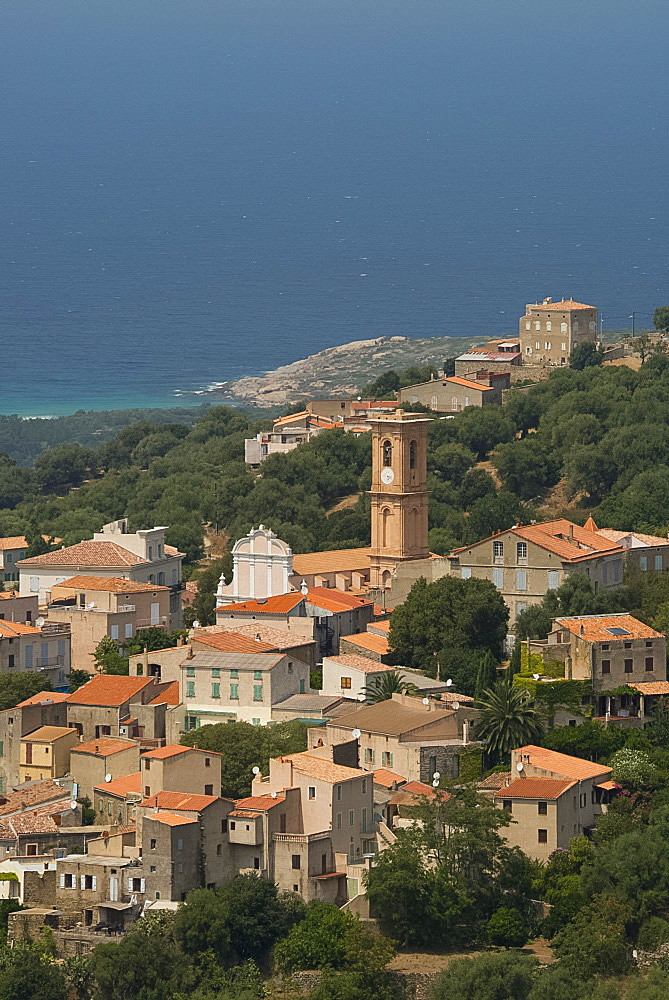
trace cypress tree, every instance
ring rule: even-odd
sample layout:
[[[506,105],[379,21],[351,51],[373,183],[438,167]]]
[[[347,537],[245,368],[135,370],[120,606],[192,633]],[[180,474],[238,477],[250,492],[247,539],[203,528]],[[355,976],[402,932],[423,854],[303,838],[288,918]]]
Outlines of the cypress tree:
[[[497,679],[497,672],[498,664],[490,650],[485,650],[480,657],[475,690],[475,697],[477,701],[482,695],[484,691],[492,689]]]

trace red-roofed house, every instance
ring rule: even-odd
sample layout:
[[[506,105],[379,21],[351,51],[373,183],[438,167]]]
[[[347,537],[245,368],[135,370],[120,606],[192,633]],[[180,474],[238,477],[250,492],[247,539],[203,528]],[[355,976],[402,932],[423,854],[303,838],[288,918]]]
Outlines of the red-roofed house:
[[[166,790],[220,797],[221,787],[221,778],[220,755],[216,753],[179,745],[168,745],[143,753],[140,759],[141,785],[142,794],[146,798]]]
[[[510,386],[510,377],[508,372],[492,372],[482,370],[471,372],[468,378],[457,376],[442,378],[434,378],[426,382],[415,384],[399,390],[399,404],[408,404],[419,403],[436,412],[459,412],[469,406],[479,407],[491,404],[500,404],[502,400],[502,391]]]
[[[113,780],[138,771],[139,765],[139,746],[137,742],[123,738],[107,736],[102,736],[97,739],[81,743],[73,748],[70,754],[70,773],[79,786],[79,798],[86,796],[92,799],[94,786],[104,782],[109,774]]]
[[[67,714],[67,695],[57,692],[39,692],[17,706],[0,712],[0,747],[3,751],[0,755],[0,795],[4,795],[20,781],[19,774],[22,737],[44,726],[66,727],[68,723]]]
[[[76,727],[85,742],[105,736],[160,739],[164,737],[164,706],[150,704],[158,692],[157,684],[153,677],[133,677],[102,674],[94,677],[70,695],[67,704],[68,723]]]
[[[491,580],[501,593],[510,611],[510,626],[526,607],[540,603],[547,592],[558,588],[571,573],[579,573],[587,575],[595,591],[617,588],[622,583],[624,550],[621,546],[596,532],[562,519],[525,526],[516,526],[469,545],[454,549],[448,556],[450,575],[466,579],[471,577]]]

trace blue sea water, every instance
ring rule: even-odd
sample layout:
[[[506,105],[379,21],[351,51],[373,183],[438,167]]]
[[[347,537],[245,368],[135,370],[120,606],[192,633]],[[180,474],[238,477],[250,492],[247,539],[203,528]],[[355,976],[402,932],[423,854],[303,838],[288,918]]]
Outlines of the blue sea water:
[[[564,294],[599,306],[607,328],[649,324],[654,306],[669,303],[669,129],[666,54],[669,8],[664,0],[409,0],[57,0],[5,0],[0,9],[0,214],[0,333],[5,366],[0,411],[25,415],[198,401],[174,394],[272,368],[333,344],[379,335],[512,334],[527,301]]]

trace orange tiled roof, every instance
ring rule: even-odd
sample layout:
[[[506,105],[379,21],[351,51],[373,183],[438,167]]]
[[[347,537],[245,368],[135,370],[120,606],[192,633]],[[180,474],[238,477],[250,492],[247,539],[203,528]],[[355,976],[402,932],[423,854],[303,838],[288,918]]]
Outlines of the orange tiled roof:
[[[494,797],[499,799],[516,798],[541,799],[546,800],[559,798],[562,794],[575,785],[576,781],[569,779],[536,778],[530,777],[516,777],[508,786],[500,788]]]
[[[139,805],[156,807],[160,809],[194,811],[201,811],[219,799],[213,795],[195,794],[183,792],[163,790],[144,799]]]
[[[16,707],[20,708],[32,705],[40,704],[57,703],[69,701],[70,695],[62,692],[46,691],[42,691],[35,694],[29,698],[19,703]]]
[[[76,734],[76,730],[70,727],[50,726],[46,725],[41,727],[22,737],[22,740],[29,742],[50,742],[68,735]]]
[[[7,600],[19,598],[19,592],[15,590],[10,591],[0,591],[0,600]],[[31,596],[36,596],[35,594]]]
[[[94,788],[95,792],[112,794],[119,797],[124,798],[128,794],[141,794],[141,772],[139,771],[113,779],[112,781],[102,783]]]
[[[17,564],[22,567],[45,565],[86,567],[90,566],[107,567],[130,567],[141,564],[146,564],[147,560],[126,549],[114,542],[86,540],[82,542],[27,559],[21,561]]]
[[[223,610],[231,614],[238,612],[258,614],[282,614],[290,612],[304,600],[304,596],[299,592],[293,592],[269,597],[265,599],[259,599],[222,605],[216,610]]]
[[[637,683],[629,682],[628,686],[633,688],[645,695],[669,695],[669,681],[663,681],[639,682]]]
[[[162,591],[169,591],[168,587],[154,584],[128,580],[121,578],[96,576],[92,575],[79,575],[70,578],[60,583],[52,585],[55,587],[76,590],[94,590],[115,593],[136,593]]]
[[[154,820],[173,827],[185,825],[189,825],[197,823],[196,819],[182,816],[167,812],[147,814],[144,819]]]
[[[119,706],[141,692],[143,688],[153,683],[153,678],[133,677],[101,674],[94,677],[80,688],[68,696],[69,704],[109,706]]]
[[[355,778],[368,776],[369,772],[359,769],[336,764],[330,760],[311,755],[308,751],[287,755],[277,759],[282,762],[290,762],[295,770],[319,780],[332,783],[339,783]]]
[[[19,549],[28,547],[28,543],[25,536],[7,536],[9,537],[0,538],[0,551]]]
[[[225,653],[236,652],[246,653],[269,652],[274,651],[274,647],[267,643],[246,636],[234,631],[223,630],[219,632],[210,632],[203,628],[195,630],[192,634],[191,641],[200,643]]]
[[[155,696],[148,704],[164,704],[176,706],[180,703],[179,681],[173,681],[166,684],[163,691]]]
[[[168,745],[150,750],[143,754],[142,755],[143,758],[158,759],[166,759],[187,752],[192,749],[190,747],[178,744],[168,744]]]
[[[256,636],[260,636],[260,641],[271,644],[273,650],[284,650],[299,646],[313,645],[316,640],[306,635],[298,633],[288,628],[284,628],[279,625],[267,624],[261,621],[244,622],[240,620],[231,627],[231,631],[241,636],[250,636],[255,640]],[[214,626],[210,628],[224,631],[230,631],[224,626]]]
[[[495,772],[478,782],[477,787],[480,790],[498,790],[504,786],[511,777],[511,771],[506,772]]]
[[[236,807],[242,809],[248,809],[262,811],[266,811],[274,807],[283,803],[285,799],[285,795],[279,793],[275,799],[270,794],[265,795],[253,795],[237,800]]]
[[[390,626],[390,619],[385,619],[377,622],[372,622],[368,627],[368,632],[370,629],[374,630],[372,634],[377,631],[381,631],[387,635],[389,634]]]
[[[528,755],[530,765],[576,781],[610,774],[611,768],[582,759],[533,745],[527,745],[513,751],[514,759],[517,761]]]
[[[553,619],[559,626],[590,642],[607,642],[634,639],[640,639],[663,638],[663,634],[657,631],[626,613],[619,614],[564,617]],[[612,634],[609,630],[619,628],[625,629],[626,634]]]
[[[594,529],[598,534],[612,542],[619,543],[626,538],[633,538],[642,542],[644,546],[654,547],[657,546],[669,546],[669,539],[665,537],[651,535],[631,530],[626,531],[604,528],[598,530],[596,524]],[[586,526],[593,519],[589,518],[586,522]]]
[[[307,602],[317,607],[335,612],[346,611],[370,605],[373,602],[335,588],[317,587],[310,587],[307,594]]]
[[[592,558],[599,555],[623,553],[622,547],[600,536],[598,532],[590,531],[565,519],[558,519],[553,521],[543,522],[533,525],[512,527],[505,532],[499,532],[472,544],[454,549],[452,554],[456,555],[492,539],[509,533],[538,545],[540,547],[557,555],[565,562],[574,563]]]
[[[396,669],[371,658],[353,653],[326,657],[327,661],[345,667],[361,671],[365,673],[383,673]]]
[[[401,784],[406,783],[406,778],[396,773],[384,768],[373,770],[373,783],[385,787],[390,788],[394,783]]]
[[[42,781],[34,781],[7,795],[6,800],[0,807],[0,816],[6,816],[39,805],[54,804],[71,798],[71,792],[51,780],[47,779]]]
[[[370,555],[370,547],[363,547],[293,555],[293,575],[301,576],[316,575],[322,573],[364,571],[368,571],[370,567],[369,559]]]
[[[364,632],[350,635],[340,636],[340,641],[345,640],[350,643],[375,653],[382,655],[388,654],[389,650],[388,639],[382,636],[379,636],[369,632]]]
[[[457,376],[452,376],[445,380],[445,382],[456,384],[466,388],[477,389],[481,391],[492,391],[493,387],[487,386],[480,382],[473,381]]]
[[[411,781],[403,786],[402,791],[409,792],[418,795],[424,795],[433,796],[436,794],[434,789],[431,785],[418,781]]]
[[[126,740],[121,738],[105,737],[99,738],[83,743],[74,748],[72,752],[83,753],[98,757],[106,757],[138,746],[134,741]]]
[[[374,604],[374,617],[377,618],[392,613],[393,608],[384,607],[379,604]]]
[[[30,625],[26,625],[15,622],[11,622],[4,620],[0,620],[0,637],[9,638],[11,639],[21,635],[31,635],[36,636],[41,635],[40,629]]]
[[[556,301],[528,304],[528,309],[533,310],[551,311],[555,312],[562,311],[585,310],[594,310],[596,307],[577,302],[572,299],[564,299]]]
[[[607,791],[613,790],[620,787],[618,783],[612,780],[608,780],[597,784],[597,787]]]
[[[258,815],[258,811],[247,810],[243,809],[234,809],[228,814],[228,818],[232,817],[235,818],[243,818],[256,819]]]

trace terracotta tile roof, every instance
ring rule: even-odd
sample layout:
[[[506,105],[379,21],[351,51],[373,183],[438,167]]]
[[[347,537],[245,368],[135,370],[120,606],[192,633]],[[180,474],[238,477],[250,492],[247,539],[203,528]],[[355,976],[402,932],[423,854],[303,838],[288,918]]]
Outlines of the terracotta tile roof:
[[[556,799],[576,784],[575,780],[565,779],[537,778],[528,777],[517,777],[508,786],[501,788],[494,797],[498,799],[516,798],[539,799]]]
[[[347,642],[373,652],[383,655],[388,654],[389,650],[388,639],[369,632],[340,636],[340,640],[346,640]]]
[[[153,678],[133,677],[101,674],[94,677],[73,693],[69,695],[68,702],[72,704],[103,706],[119,706],[136,696],[148,685],[153,684]]]
[[[41,704],[58,703],[65,702],[69,700],[70,695],[62,692],[42,691],[35,694],[29,698],[19,703],[16,707],[20,708],[32,705]]]
[[[367,776],[369,772],[357,768],[353,768],[334,763],[330,760],[314,756],[307,751],[276,758],[282,762],[291,762],[295,770],[312,778],[332,783],[339,783],[356,778]]]
[[[185,555],[185,553],[180,552],[180,550],[176,547],[168,544],[164,544],[163,552],[167,556],[172,556]]]
[[[62,829],[55,821],[52,814],[35,811],[31,811],[14,816],[8,819],[7,824],[15,836],[30,834],[53,833],[58,832]],[[67,831],[67,826],[62,828]]]
[[[221,605],[217,610],[224,610],[232,615],[239,612],[258,614],[285,614],[293,610],[304,600],[304,596],[299,592],[280,594],[266,598]]]
[[[145,819],[149,820],[153,820],[173,827],[196,824],[198,822],[195,818],[190,818],[178,815],[168,812],[146,814]]]
[[[285,800],[285,795],[279,793],[275,799],[270,794],[265,795],[253,795],[237,800],[236,805],[237,809],[246,809],[262,811],[266,811],[278,805],[282,804]]]
[[[636,547],[650,546],[648,547],[663,546],[669,546],[669,539],[665,537],[651,535],[635,531],[624,531],[612,529],[597,529],[596,524],[594,529],[598,534],[612,542],[621,543],[628,538],[637,540],[643,543],[643,546]]]
[[[396,773],[386,769],[381,768],[373,771],[373,783],[387,788],[391,788],[393,784],[406,784],[406,778]]]
[[[232,631],[209,632],[205,629],[195,629],[191,636],[191,642],[201,644],[226,653],[232,652],[247,653],[268,652],[273,651],[273,647],[269,644]]]
[[[0,591],[0,600],[12,600],[18,598],[20,596],[18,591],[13,590],[11,591]],[[37,596],[36,594],[31,596]]]
[[[168,744],[168,745],[150,750],[142,754],[142,758],[159,759],[165,759],[173,757],[183,753],[189,752],[192,748],[178,744]]]
[[[669,694],[669,681],[663,681],[641,682],[637,683],[629,682],[628,686],[633,688],[645,695],[665,695]]]
[[[51,742],[66,736],[70,736],[77,731],[70,727],[48,726],[43,726],[22,737],[22,740],[30,742]]]
[[[611,774],[611,768],[579,758],[557,752],[533,745],[527,745],[513,751],[513,761],[517,762],[529,756],[529,765],[577,781]]]
[[[664,638],[663,634],[655,630],[626,613],[619,614],[564,617],[553,619],[557,625],[590,642],[606,642],[636,639]],[[611,632],[610,629],[625,629],[624,633]]]
[[[322,712],[327,710],[331,706],[338,705],[342,700],[341,695],[324,695],[319,692],[301,694],[297,693],[289,696],[274,704],[275,709],[287,710],[301,712],[313,712],[317,711]]]
[[[106,757],[138,746],[136,742],[120,738],[106,737],[102,737],[80,744],[71,752],[82,753],[98,757]]]
[[[272,650],[284,650],[299,646],[307,646],[315,643],[314,639],[278,625],[266,624],[261,621],[246,621],[240,620],[228,625],[207,626],[207,633],[215,635],[219,634],[236,635],[251,639],[255,644],[252,651],[257,651],[261,643],[268,644]],[[261,637],[256,641],[256,636]]]
[[[521,357],[521,351],[487,351],[483,349],[470,348],[465,354],[456,357],[456,361],[462,362],[462,361],[475,363],[478,362],[511,362]]]
[[[374,604],[374,617],[379,618],[388,614],[392,613],[393,608],[384,607],[379,604]]]
[[[168,592],[169,587],[136,581],[132,581],[121,578],[86,575],[79,575],[70,578],[60,583],[52,585],[55,587],[80,591],[85,590],[94,590],[115,593],[136,593],[161,591]]]
[[[559,556],[563,561],[571,563],[587,560],[599,555],[623,553],[622,547],[600,536],[599,533],[590,531],[565,519],[558,519],[527,526],[517,526],[505,532],[500,532],[467,546],[462,546],[453,550],[452,555],[456,555],[492,539],[508,534],[527,540]]]
[[[173,681],[162,685],[163,690],[152,699],[148,704],[165,704],[175,706],[180,704],[179,681]]]
[[[33,781],[6,796],[6,800],[0,807],[0,816],[7,816],[28,808],[48,803],[54,803],[71,799],[71,792],[51,780],[47,779],[43,781]]]
[[[109,782],[104,782],[94,788],[95,792],[113,795],[122,798],[129,794],[141,795],[141,772],[138,771],[127,775],[113,779]]]
[[[259,811],[255,811],[239,809],[235,809],[228,814],[228,818],[232,817],[235,818],[243,818],[256,819],[259,814]]]
[[[380,621],[370,623],[367,628],[367,631],[373,634],[380,632],[384,634],[387,638],[390,628],[390,619],[385,619]]]
[[[422,795],[431,798],[435,797],[437,793],[435,789],[431,786],[418,781],[413,781],[404,785],[393,794],[389,801],[389,804],[400,806],[405,805],[413,806],[420,805]],[[441,791],[440,794],[445,801],[450,797],[448,793]]]
[[[310,587],[307,594],[307,603],[323,609],[338,612],[369,606],[372,602],[335,588],[317,587]]]
[[[487,777],[478,782],[477,787],[480,790],[497,790],[503,787],[511,777],[511,771],[506,772],[496,772],[487,776]]]
[[[37,636],[41,635],[40,629],[30,625],[21,624],[16,622],[11,622],[4,620],[0,620],[0,637],[9,638],[14,638],[23,635],[30,635]]]
[[[82,542],[27,559],[20,561],[17,565],[28,568],[42,565],[86,567],[90,566],[105,567],[130,567],[141,564],[146,564],[147,560],[113,542],[88,540]]]
[[[494,387],[487,386],[481,382],[473,381],[458,376],[454,376],[445,380],[445,383],[455,384],[466,388],[475,389],[482,391],[492,391]]]
[[[293,575],[301,576],[318,575],[324,573],[361,571],[366,573],[370,568],[370,547],[363,547],[293,555]]]
[[[402,791],[409,792],[418,795],[423,795],[434,796],[436,793],[432,786],[419,781],[411,781],[403,786]]]
[[[28,543],[25,536],[7,536],[9,537],[0,538],[0,551],[19,549],[28,547]]]
[[[618,783],[612,780],[608,780],[597,784],[597,787],[607,791],[613,790],[617,788],[621,787]]]
[[[340,666],[361,671],[365,673],[382,673],[391,671],[396,669],[380,662],[358,654],[350,653],[324,657],[328,663],[334,663]]]
[[[596,307],[577,302],[572,299],[555,300],[557,301],[528,304],[527,310],[535,310],[559,312],[578,310],[594,310]]]
[[[164,790],[143,799],[140,805],[145,806],[150,806],[160,809],[183,811],[201,811],[219,800],[215,795],[193,794],[184,792]]]
[[[422,707],[416,708],[391,699],[377,704],[363,706],[347,714],[339,716],[331,722],[333,726],[349,729],[359,729],[363,732],[378,733],[384,735],[401,736],[405,733],[442,722],[449,723],[454,714],[450,709],[438,707],[438,703],[432,703],[432,711]],[[441,737],[435,735],[433,739],[437,740]]]

